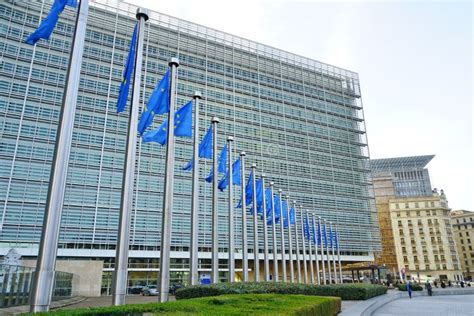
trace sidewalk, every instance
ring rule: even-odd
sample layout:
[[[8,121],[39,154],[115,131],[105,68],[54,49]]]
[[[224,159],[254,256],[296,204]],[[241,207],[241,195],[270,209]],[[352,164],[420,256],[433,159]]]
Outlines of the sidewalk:
[[[361,301],[355,304],[346,304],[348,308],[343,308],[342,312],[338,315],[343,316],[370,316],[377,310],[386,304],[396,300],[409,297],[408,296],[407,292],[404,292],[396,290],[389,290],[386,294],[381,296],[375,297],[365,301]],[[474,295],[474,288],[447,288],[443,289],[439,288],[433,288],[433,296],[456,295]],[[427,292],[424,290],[422,291],[412,291],[412,297],[414,298],[423,296],[427,296]]]
[[[70,298],[57,301],[53,301],[51,304],[51,309],[56,309],[68,306],[73,304],[77,304],[87,299],[85,298],[87,297],[77,296],[76,297],[72,297]],[[28,313],[30,308],[29,305],[24,305],[20,306],[17,306],[0,309],[0,314],[1,316],[5,315],[5,316],[21,314],[22,313]]]

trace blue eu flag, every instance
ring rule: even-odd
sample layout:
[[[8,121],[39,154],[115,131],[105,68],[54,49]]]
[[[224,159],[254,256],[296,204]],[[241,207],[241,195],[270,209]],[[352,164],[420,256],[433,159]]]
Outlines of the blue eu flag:
[[[240,157],[233,163],[232,168],[232,181],[233,185],[240,185],[241,183],[240,179],[241,175],[241,162]],[[228,182],[229,176],[229,170],[227,170],[227,171],[223,178],[219,181],[218,188],[221,192],[222,191],[228,186],[229,180]]]
[[[212,140],[213,136],[212,131],[213,131],[212,127],[212,123],[205,135],[198,147],[198,154],[199,158],[211,159],[212,157]],[[187,165],[183,167],[183,170],[191,170],[193,166],[193,159],[191,159],[187,164]]]
[[[31,34],[30,34],[26,40],[26,44],[35,45],[36,42],[41,39],[45,39],[48,40],[52,33],[57,23],[60,13],[64,10],[65,6],[77,7],[77,0],[55,0],[47,16],[43,20],[35,31]]]
[[[327,234],[326,225],[327,224],[323,225],[323,234],[324,246],[326,247],[328,245]]]
[[[192,100],[175,112],[174,117],[174,135],[184,137],[192,137]],[[156,142],[162,145],[165,145],[167,136],[168,120],[166,120],[156,129],[148,132],[143,135],[143,142]]]
[[[272,210],[271,203],[272,205],[271,196],[271,189],[269,188],[268,187],[265,191],[265,195],[266,211],[267,223],[268,225],[272,225],[273,219],[274,214],[272,214]]]
[[[312,235],[313,243],[315,244],[317,243],[315,229],[314,223],[314,219],[313,218],[312,225]]]
[[[308,215],[306,214],[304,225],[304,233],[305,237],[309,242],[310,238],[310,233],[309,228]]]
[[[259,214],[262,212],[263,194],[263,185],[262,179],[258,179],[256,182],[256,198],[257,210],[257,214]],[[253,210],[253,205],[250,210],[250,214],[253,214],[254,208]],[[252,187],[252,191],[253,193],[253,189]]]
[[[295,209],[292,207],[291,207],[289,212],[290,220],[290,224],[294,225],[295,223]]]
[[[218,173],[224,173],[226,172],[227,156],[227,143],[226,143],[221,151],[221,152],[218,158]],[[205,179],[206,182],[211,183],[213,179],[214,174],[214,170],[212,168],[209,174]]]
[[[288,213],[287,215],[288,209],[287,202],[288,201],[284,200],[282,202],[282,216],[283,220],[284,228],[287,228],[288,226]]]
[[[334,239],[335,246],[338,251],[339,248],[339,243],[338,236],[336,233]]]
[[[150,97],[146,106],[140,118],[138,125],[138,132],[141,134],[152,124],[155,114],[161,114],[169,112],[169,104],[170,100],[169,95],[169,85],[170,69],[165,74],[161,80],[156,86]]]
[[[332,248],[333,246],[333,236],[332,225],[330,225],[329,234],[329,247]]]
[[[321,231],[321,227],[320,220],[318,220],[318,244],[321,244],[322,240]]]
[[[246,205],[249,205],[251,202],[252,204],[253,194],[252,196],[253,188],[253,174],[252,171],[249,175],[249,177],[245,187],[245,197]],[[242,206],[242,201],[240,200],[237,206],[237,208],[243,207]]]
[[[125,108],[129,92],[131,78],[133,71],[135,59],[135,52],[137,33],[137,26],[136,24],[134,30],[130,44],[129,51],[125,66],[123,73],[123,79],[120,86],[117,104],[117,113],[123,112]]]

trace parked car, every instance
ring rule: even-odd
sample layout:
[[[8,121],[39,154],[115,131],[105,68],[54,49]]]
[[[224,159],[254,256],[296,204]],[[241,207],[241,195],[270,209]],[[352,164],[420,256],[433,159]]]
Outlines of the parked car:
[[[130,287],[128,291],[129,291],[129,294],[141,294],[144,288],[144,286],[137,285],[137,286]]]
[[[142,293],[143,296],[157,296],[158,294],[159,293],[156,285],[151,285],[144,287]]]
[[[178,284],[178,283],[176,284],[172,284],[169,288],[169,294],[175,295],[174,294],[176,293],[176,289],[177,290],[184,287],[182,284]]]

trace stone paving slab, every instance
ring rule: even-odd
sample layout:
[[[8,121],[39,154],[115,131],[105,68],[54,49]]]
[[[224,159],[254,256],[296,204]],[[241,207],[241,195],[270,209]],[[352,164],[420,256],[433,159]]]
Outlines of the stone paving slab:
[[[435,316],[439,315],[446,316],[465,316],[474,315],[474,295],[444,295],[442,296],[428,296],[416,297],[411,299],[407,298],[398,299],[387,304],[375,311],[372,315],[377,316],[392,316],[396,315],[411,316]]]

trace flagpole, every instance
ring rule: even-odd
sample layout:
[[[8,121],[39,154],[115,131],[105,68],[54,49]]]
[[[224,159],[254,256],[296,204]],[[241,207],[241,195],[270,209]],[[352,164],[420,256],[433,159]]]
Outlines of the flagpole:
[[[245,187],[246,186],[245,181],[245,158],[246,154],[244,150],[240,153],[241,161],[241,196],[242,218],[242,267],[243,281],[248,283],[248,248],[247,244],[248,240],[247,231],[246,196]]]
[[[298,224],[297,215],[297,211],[296,202],[294,199],[293,204],[293,205],[295,212],[295,222],[294,226],[293,233],[295,239],[296,247],[296,253],[297,267],[297,271],[298,283],[301,283],[302,281],[301,271],[300,252],[299,242],[298,233],[298,227],[297,222]]]
[[[333,267],[334,275],[334,279],[336,285],[338,282],[337,273],[335,257],[334,240],[333,232],[332,227],[332,222],[328,222],[330,223],[331,241],[331,245],[332,251],[331,249],[332,255]]]
[[[309,257],[310,270],[311,280],[311,284],[314,284],[315,282],[313,262],[312,249],[312,241],[309,225],[309,219],[308,212],[306,212],[306,222],[308,223],[309,241],[308,239]]]
[[[263,222],[264,244],[264,269],[265,281],[268,282],[270,281],[269,262],[268,236],[267,222],[266,215],[266,206],[265,185],[265,174],[263,173],[261,174],[262,186],[262,206]]]
[[[218,232],[218,170],[217,135],[217,124],[219,123],[219,119],[216,117],[212,117],[213,135],[213,158],[212,199],[212,254],[211,273],[211,277],[212,283],[219,283],[219,266],[218,249],[219,245]]]
[[[321,236],[320,241],[321,260],[322,271],[323,275],[323,284],[327,284],[326,273],[325,271],[324,254],[323,239],[322,234],[321,219],[318,215],[318,236]]]
[[[253,251],[254,255],[254,280],[255,282],[259,282],[259,253],[258,230],[257,207],[257,203],[256,198],[257,200],[256,191],[256,165],[255,163],[250,167],[252,168],[253,192],[252,205],[253,203],[253,224],[254,236],[253,234],[254,242],[254,247]]]
[[[76,23],[66,81],[56,137],[56,142],[49,182],[48,192],[36,267],[30,300],[30,312],[41,312],[49,310],[54,283],[55,268],[59,237],[60,226],[63,206],[69,159],[70,154],[73,130],[83,53],[89,4],[89,0],[81,0],[76,18]]]
[[[324,236],[326,252],[326,258],[328,269],[328,278],[329,284],[332,284],[332,279],[331,266],[329,254],[329,247],[327,239],[327,223],[326,219],[323,220],[324,226]]]
[[[148,19],[148,10],[138,7],[136,15],[138,22],[137,43],[133,82],[132,99],[128,126],[127,139],[122,186],[122,194],[119,217],[119,222],[116,253],[113,283],[112,288],[112,304],[116,306],[124,304],[127,291],[128,265],[131,216],[133,205],[133,197],[135,178],[135,168],[138,118],[141,80],[142,58],[144,35],[144,29],[145,23]]]
[[[320,285],[321,285],[320,272],[320,270],[318,258],[318,240],[317,236],[318,235],[314,236],[313,245],[315,256],[316,270],[317,284]],[[312,223],[313,232],[315,233],[314,229],[315,225],[314,216],[315,216],[314,213],[311,213],[311,217]]]
[[[234,139],[232,136],[228,136],[227,140],[228,148],[228,168],[229,172],[228,183],[228,192],[229,212],[228,216],[229,228],[229,244],[228,248],[229,254],[228,258],[229,278],[229,282],[231,283],[235,281],[235,257],[234,250],[235,252],[234,237],[234,206],[233,175],[233,171],[232,166],[233,162],[232,147],[232,143]]]
[[[276,229],[275,215],[274,186],[274,182],[270,182],[271,198],[271,203],[272,225],[272,233],[273,255],[273,270],[274,282],[278,282],[279,277],[278,266],[277,248]]]
[[[170,76],[170,100],[168,116],[167,141],[166,151],[165,170],[162,215],[161,235],[160,256],[160,267],[158,284],[160,288],[159,291],[159,301],[164,302],[168,301],[169,297],[170,256],[171,236],[173,201],[174,177],[174,158],[175,154],[174,133],[174,116],[176,100],[176,81],[177,69],[180,61],[176,58],[170,58],[169,65],[171,69]]]
[[[302,239],[303,255],[304,283],[307,284],[308,284],[308,275],[306,257],[306,243],[304,230],[303,211],[303,207],[304,206],[300,205],[300,211],[301,227]]]
[[[289,256],[290,276],[290,282],[294,284],[294,265],[293,250],[293,246],[291,232],[291,228],[290,207],[290,199],[289,195],[286,196],[287,206],[287,217],[288,221],[287,236],[289,247]]]
[[[285,243],[284,229],[283,210],[283,196],[282,191],[283,190],[279,189],[280,203],[280,231],[281,251],[282,271],[282,282],[287,282],[286,262]]]
[[[192,194],[191,217],[191,230],[190,265],[190,275],[189,277],[191,285],[196,285],[199,283],[198,264],[198,258],[199,226],[198,222],[199,218],[199,102],[202,96],[200,91],[196,91],[193,96],[194,102],[194,127],[193,150],[193,162],[192,185]]]
[[[336,226],[336,230],[337,246],[337,253],[339,266],[340,282],[342,285],[343,283],[342,267],[341,265],[339,241],[340,241],[338,231],[338,226]]]

